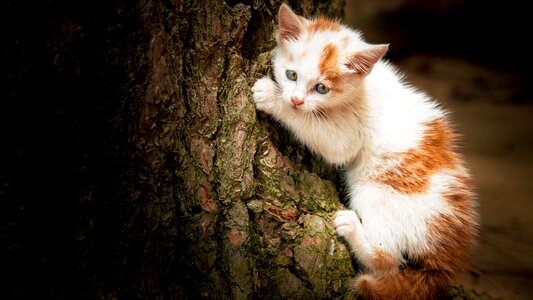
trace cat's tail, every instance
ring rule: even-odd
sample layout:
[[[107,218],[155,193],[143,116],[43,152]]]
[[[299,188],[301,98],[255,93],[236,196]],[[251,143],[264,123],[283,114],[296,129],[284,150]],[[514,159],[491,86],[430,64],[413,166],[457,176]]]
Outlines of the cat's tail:
[[[448,287],[451,281],[451,275],[446,272],[435,270],[426,270],[407,268],[397,272],[380,275],[362,274],[355,278],[354,283],[354,288],[357,293],[365,299],[441,299],[446,296]]]

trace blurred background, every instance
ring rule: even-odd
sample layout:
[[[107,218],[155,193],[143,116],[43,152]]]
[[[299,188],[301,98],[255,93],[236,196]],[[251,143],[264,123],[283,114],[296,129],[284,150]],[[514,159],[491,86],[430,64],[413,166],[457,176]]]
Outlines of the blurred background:
[[[531,69],[533,65],[531,55],[533,48],[529,44],[531,20],[524,2],[517,1],[441,0],[433,1],[411,0],[382,0],[376,1],[346,0],[345,21],[353,27],[360,30],[370,43],[391,43],[387,58],[399,67],[406,76],[406,81],[433,96],[451,112],[461,134],[461,151],[465,156],[473,175],[479,199],[481,222],[481,236],[474,257],[474,270],[463,275],[460,282],[480,293],[486,293],[494,298],[507,299],[533,299],[533,101]]]

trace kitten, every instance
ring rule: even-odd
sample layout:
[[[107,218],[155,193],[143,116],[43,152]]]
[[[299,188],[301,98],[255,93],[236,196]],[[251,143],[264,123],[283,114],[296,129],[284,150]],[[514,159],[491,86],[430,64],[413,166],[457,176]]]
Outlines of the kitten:
[[[290,129],[300,141],[331,164],[345,168],[346,180],[350,193],[349,204],[350,210],[337,211],[334,222],[337,234],[345,239],[366,271],[354,280],[353,287],[358,294],[371,299],[432,299],[445,295],[448,287],[456,274],[465,268],[477,233],[477,218],[469,174],[454,146],[455,135],[445,111],[427,95],[406,85],[393,66],[382,59],[389,45],[373,45],[366,43],[358,32],[323,17],[310,20],[296,14],[284,3],[279,10],[279,28],[273,64],[276,82],[267,77],[257,80],[252,89],[256,109],[266,112]]]

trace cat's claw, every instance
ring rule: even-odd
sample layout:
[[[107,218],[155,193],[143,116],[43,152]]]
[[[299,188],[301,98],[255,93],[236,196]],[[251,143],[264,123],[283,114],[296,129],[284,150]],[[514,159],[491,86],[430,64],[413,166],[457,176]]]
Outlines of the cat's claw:
[[[276,85],[274,81],[268,77],[263,77],[255,82],[252,88],[253,95],[253,99],[257,109],[267,112],[270,112],[274,99],[276,91]]]

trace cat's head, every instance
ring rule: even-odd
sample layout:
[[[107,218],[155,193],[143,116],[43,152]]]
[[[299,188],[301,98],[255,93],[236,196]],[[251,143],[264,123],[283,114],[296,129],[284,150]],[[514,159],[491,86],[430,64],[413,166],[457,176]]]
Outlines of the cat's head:
[[[349,103],[357,100],[355,96],[360,88],[363,80],[372,70],[374,66],[387,51],[388,45],[371,45],[363,41],[359,33],[343,26],[336,22],[321,17],[311,20],[305,18],[294,13],[287,5],[283,4],[279,10],[279,30],[277,34],[277,46],[274,61],[274,73],[282,92],[282,98],[286,105],[303,112],[326,112],[332,109],[343,109],[353,104]]]

